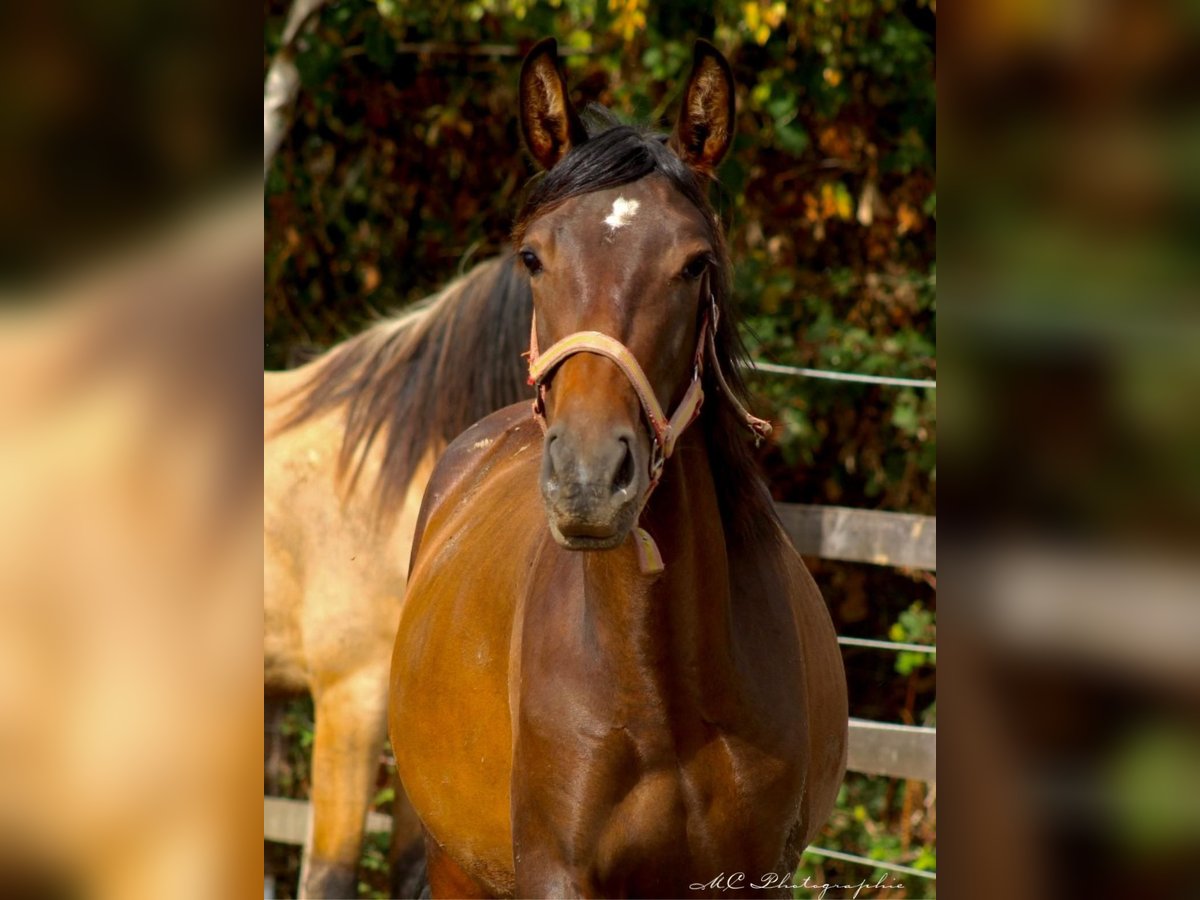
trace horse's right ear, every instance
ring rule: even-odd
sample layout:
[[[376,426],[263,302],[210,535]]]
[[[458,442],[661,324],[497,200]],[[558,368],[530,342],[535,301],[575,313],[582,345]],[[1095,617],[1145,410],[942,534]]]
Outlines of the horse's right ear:
[[[542,168],[550,169],[574,146],[586,141],[587,133],[569,99],[566,82],[558,62],[557,44],[554,38],[545,38],[533,47],[525,59],[521,70],[519,91],[520,115],[523,136],[528,150]]]

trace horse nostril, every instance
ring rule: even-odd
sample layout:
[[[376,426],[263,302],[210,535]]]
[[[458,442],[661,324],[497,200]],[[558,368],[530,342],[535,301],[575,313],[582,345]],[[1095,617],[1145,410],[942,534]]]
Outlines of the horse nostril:
[[[543,451],[540,479],[543,492],[548,496],[557,494],[560,486],[558,472],[560,462],[557,458],[562,445],[557,442],[557,435],[548,435],[546,439],[546,445]]]
[[[632,450],[629,440],[621,437],[620,442],[625,450],[615,473],[612,485],[613,493],[626,490],[632,485],[635,475],[635,467]]]
[[[558,434],[547,434],[544,452],[544,458],[546,466],[545,476],[556,478],[564,462],[562,458],[564,451],[564,446],[558,439]]]

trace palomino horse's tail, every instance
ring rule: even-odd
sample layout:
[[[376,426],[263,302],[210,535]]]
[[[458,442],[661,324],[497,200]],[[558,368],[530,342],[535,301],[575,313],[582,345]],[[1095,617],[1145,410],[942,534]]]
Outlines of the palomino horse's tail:
[[[337,470],[347,492],[353,489],[376,439],[383,441],[382,460],[374,492],[381,521],[400,506],[417,466],[431,450],[435,452],[475,422],[498,409],[532,396],[521,354],[527,349],[531,315],[529,284],[514,270],[514,256],[510,254],[483,262],[423,303],[344,341],[314,363],[311,374],[287,398],[293,408],[276,433],[338,408],[345,408],[346,424]]]

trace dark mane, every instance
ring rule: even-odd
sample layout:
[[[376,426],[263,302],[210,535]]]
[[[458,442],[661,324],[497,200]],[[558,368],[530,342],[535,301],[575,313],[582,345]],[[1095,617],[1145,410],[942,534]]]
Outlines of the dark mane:
[[[748,393],[741,372],[748,357],[737,328],[738,317],[732,300],[731,267],[721,219],[708,199],[709,182],[696,175],[667,145],[667,135],[642,127],[621,124],[610,112],[593,104],[583,113],[590,139],[570,150],[556,166],[532,180],[514,228],[514,245],[519,246],[529,222],[573,197],[633,182],[653,173],[662,175],[704,214],[716,260],[708,280],[721,316],[714,342],[722,371],[732,392],[745,405]],[[723,521],[729,536],[756,541],[777,539],[774,506],[749,443],[747,429],[723,397],[711,371],[704,374],[705,402],[700,420],[708,446]]]
[[[357,482],[372,446],[382,435],[383,453],[375,497],[378,521],[382,522],[401,505],[417,466],[431,449],[439,449],[475,422],[503,407],[532,396],[521,354],[528,348],[532,303],[527,279],[517,276],[512,254],[483,262],[413,310],[383,321],[332,349],[319,363],[311,376],[291,396],[299,403],[280,427],[281,431],[340,407],[346,407],[346,426],[338,461],[338,473],[348,493]]]

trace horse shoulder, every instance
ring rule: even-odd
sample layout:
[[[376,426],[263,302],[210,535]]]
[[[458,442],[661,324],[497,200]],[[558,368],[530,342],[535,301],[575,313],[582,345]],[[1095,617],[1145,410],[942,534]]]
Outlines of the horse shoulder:
[[[804,703],[808,724],[808,775],[801,820],[792,841],[797,854],[814,839],[832,810],[845,773],[848,733],[848,705],[844,666],[831,616],[826,602],[803,561],[780,526],[780,542],[776,553],[794,618],[804,672]]]
[[[449,445],[438,460],[426,487],[417,521],[410,561],[415,564],[428,522],[446,508],[447,502],[477,488],[480,482],[491,470],[496,459],[508,456],[541,437],[526,401],[499,410],[469,427]]]
[[[513,477],[526,481],[530,467],[536,467],[542,435],[523,402],[482,420],[454,441],[439,460],[427,488],[419,518],[408,591],[397,632],[392,667],[389,727],[399,772],[429,835],[473,878],[500,894],[512,894],[512,833],[509,791],[512,755],[509,697],[510,642],[529,551],[541,533],[513,526],[515,509],[541,513],[527,489],[513,489]]]
[[[753,660],[767,704],[776,720],[803,723],[801,730],[791,732],[790,741],[800,741],[793,751],[803,758],[806,771],[798,818],[789,837],[785,862],[791,865],[824,823],[832,809],[845,769],[848,717],[844,668],[828,608],[810,573],[779,525],[777,538],[741,543],[731,555],[731,579],[737,598],[737,632],[743,645],[743,659]]]

